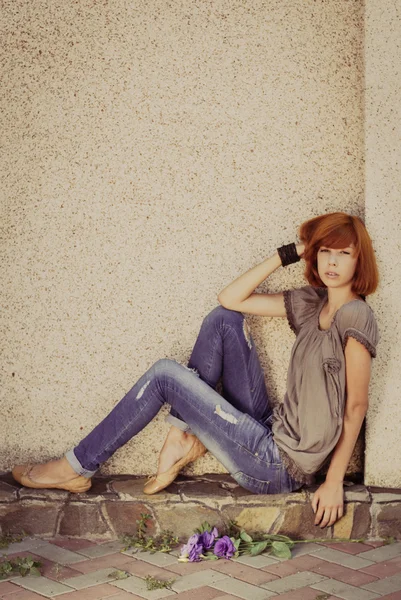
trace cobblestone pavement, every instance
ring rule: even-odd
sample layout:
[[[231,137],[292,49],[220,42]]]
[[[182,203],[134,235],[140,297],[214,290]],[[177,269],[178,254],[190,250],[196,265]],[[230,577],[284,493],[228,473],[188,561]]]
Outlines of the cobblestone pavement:
[[[296,545],[291,560],[281,560],[266,554],[255,557],[243,556],[238,559],[196,563],[181,563],[177,561],[178,549],[169,554],[125,551],[121,542],[92,542],[87,540],[61,538],[50,540],[27,538],[0,551],[9,558],[20,556],[31,556],[42,563],[41,576],[13,576],[0,582],[0,599],[5,600],[41,600],[55,597],[61,600],[136,600],[143,599],[156,600],[168,597],[177,600],[259,600],[274,598],[285,600],[372,600],[378,598],[385,600],[401,600],[401,542],[385,545],[381,542],[353,543],[304,543]],[[148,591],[145,580],[147,576],[170,581],[170,588]],[[121,572],[125,572],[129,577],[121,578]]]

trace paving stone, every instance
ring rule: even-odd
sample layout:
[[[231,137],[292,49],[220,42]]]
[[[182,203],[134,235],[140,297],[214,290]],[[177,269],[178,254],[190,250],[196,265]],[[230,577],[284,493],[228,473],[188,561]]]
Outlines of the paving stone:
[[[326,577],[309,571],[303,571],[274,581],[263,584],[260,586],[278,594],[283,593],[305,587],[326,579]]]
[[[2,600],[43,600],[44,596],[29,590],[23,590],[19,588],[20,591],[18,593],[14,593],[9,595],[1,596]]]
[[[401,573],[377,581],[363,586],[364,589],[372,591],[382,595],[391,593],[401,591]]]
[[[124,569],[126,564],[130,564],[132,561],[137,562],[136,559],[131,558],[120,553],[109,555],[93,559],[89,559],[79,563],[74,564],[74,569],[82,574],[89,573],[103,568],[112,567],[119,569]]]
[[[69,586],[74,589],[81,589],[89,587],[103,583],[110,582],[116,578],[111,575],[117,570],[114,568],[106,568],[100,570],[70,578],[63,580],[64,584]]]
[[[65,566],[42,557],[30,554],[33,558],[41,563],[40,572],[43,577],[46,577],[55,581],[61,581],[68,578],[80,575],[80,572],[71,567]]]
[[[1,548],[1,554],[9,556],[9,555],[22,552],[29,551],[33,552],[35,548],[40,547],[38,546],[46,545],[48,542],[35,538],[26,538],[20,542],[16,542],[11,544],[6,548]]]
[[[206,587],[202,587],[182,592],[174,596],[174,600],[213,600],[220,596],[221,596],[221,591],[207,586]],[[238,597],[234,599],[238,600]]]
[[[0,598],[2,598],[4,594],[11,593],[9,594],[14,593],[20,591],[20,587],[19,587],[12,583],[8,581],[5,581],[1,580],[0,583]]]
[[[239,564],[229,560],[219,560],[213,562],[211,568],[227,575],[229,575],[247,583],[258,585],[277,579],[277,576],[260,569],[255,569],[248,566]],[[210,562],[209,567],[210,569]]]
[[[96,600],[112,598],[113,600],[117,600],[116,597],[120,592],[119,589],[109,584],[101,584],[93,587],[72,591],[64,596],[60,596],[60,600]],[[135,600],[136,596],[131,595],[131,600]],[[14,600],[18,600],[17,598]]]
[[[213,600],[238,600],[238,596],[236,596],[229,594],[223,594],[225,595],[220,595]],[[180,596],[177,596],[177,600],[179,597]],[[220,594],[220,591],[219,592]]]
[[[401,542],[397,542],[399,543],[390,544],[365,552],[357,556],[362,557],[374,562],[379,562],[383,561],[388,560],[397,556],[401,556]]]
[[[336,543],[334,542],[332,543],[324,543],[324,546],[343,552],[354,555],[360,554],[367,551],[372,550],[372,546],[363,543],[355,542],[340,542]]]
[[[212,587],[236,596],[245,600],[264,600],[275,595],[275,594],[265,589],[231,578],[228,578],[212,584]]]
[[[380,600],[401,600],[401,592],[395,592],[390,594],[389,594],[382,597],[381,598]]]
[[[56,582],[45,577],[31,576],[26,576],[24,577],[19,577],[13,580],[14,583],[26,589],[37,593],[49,598],[71,591],[71,587],[64,583]]]
[[[401,556],[390,560],[377,563],[369,567],[362,569],[363,572],[369,575],[375,576],[377,578],[382,578],[391,576],[397,574],[401,573]]]
[[[130,563],[125,564],[122,568],[131,574],[143,578],[150,576],[160,579],[170,580],[173,578],[177,579],[180,574],[175,573],[170,570],[170,566],[166,568],[162,568],[148,563],[137,560],[131,559]]]
[[[319,558],[318,554],[314,556],[312,555],[305,555],[297,557],[287,562],[291,562],[291,566],[294,570],[294,572],[305,571],[311,571],[320,565],[325,565],[332,564]]]
[[[287,560],[275,565],[269,565],[261,569],[264,571],[266,571],[278,577],[283,577],[294,574],[298,571],[294,564],[292,560]]]
[[[61,538],[54,538],[47,541],[57,546],[73,551],[75,551],[89,547],[98,545],[94,542],[89,540],[77,538],[68,538],[65,537]]]
[[[366,543],[374,548],[382,547],[382,546],[386,545],[386,542],[383,540],[379,540],[375,539],[377,540],[367,540]]]
[[[135,595],[131,593],[124,591],[120,590],[117,594],[110,597],[107,597],[111,600],[141,600],[140,596]],[[82,600],[86,600],[86,597],[85,599]],[[67,600],[67,599],[68,598],[64,599]]]
[[[241,564],[247,565],[251,567],[256,569],[260,569],[263,567],[274,564],[277,564],[278,561],[274,558],[270,556],[264,555],[251,556],[247,555],[243,555],[234,560],[233,558],[233,562],[237,562]]]
[[[64,565],[70,565],[75,563],[82,562],[82,555],[46,542],[46,543],[35,548],[34,553],[39,556],[46,558],[54,562]]]
[[[322,545],[316,543],[310,542],[305,543],[296,543],[294,547],[291,550],[291,555],[292,559],[307,554],[318,551],[324,548],[326,544]]]
[[[325,548],[317,552],[311,553],[321,559],[348,567],[352,569],[359,569],[372,565],[373,561],[363,558],[358,555],[356,556],[352,555],[329,548]],[[369,553],[363,553],[363,557],[364,556]]]
[[[223,560],[213,561],[213,565],[210,561],[190,562],[186,563],[178,562],[175,564],[168,565],[166,568],[169,572],[174,573],[181,576],[198,572],[212,568],[216,571],[215,566],[223,562],[227,563],[231,563],[233,561]],[[148,569],[151,565],[145,563]],[[136,562],[140,562],[138,559]],[[253,568],[252,571],[256,571]]]
[[[328,593],[332,594],[344,600],[373,600],[380,597],[379,595],[365,589],[352,586],[342,582],[337,581],[333,579],[327,579],[310,587]]]
[[[121,589],[116,596],[112,596],[111,595],[110,600],[142,600],[142,598],[141,597],[136,595],[137,594],[132,594],[129,592],[125,592]]]
[[[165,589],[151,590],[151,591],[147,589],[146,583],[143,579],[133,576],[123,580],[114,581],[112,584],[115,587],[137,595],[148,600],[158,600],[165,597],[169,596],[176,595],[172,590]]]
[[[108,555],[114,554],[121,551],[124,547],[123,543],[119,541],[113,541],[109,542],[77,550],[77,554],[78,553],[89,558],[96,558]]]
[[[376,581],[377,577],[364,573],[359,570],[351,569],[335,563],[330,563],[325,561],[321,561],[321,564],[311,568],[312,571],[319,574],[324,575],[329,578],[344,582],[350,585],[359,586]]]
[[[138,557],[142,561],[158,566],[162,567],[167,566],[173,564],[177,564],[177,558],[166,553],[158,552],[152,554],[152,553],[146,551],[138,553]]]
[[[315,590],[309,587],[304,587],[273,597],[279,600],[317,600],[320,596],[320,600],[322,597],[322,592],[318,590]],[[323,595],[325,600],[329,600],[327,596]]]
[[[215,587],[214,583],[224,580],[229,579],[226,575],[216,571],[210,570],[205,570],[198,573],[195,573],[178,578],[171,586],[171,589],[176,592],[180,592],[192,589],[203,586],[208,586]]]

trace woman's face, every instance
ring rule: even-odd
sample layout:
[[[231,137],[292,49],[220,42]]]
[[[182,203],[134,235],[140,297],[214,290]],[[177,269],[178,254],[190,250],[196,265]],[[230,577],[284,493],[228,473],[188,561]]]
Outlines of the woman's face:
[[[326,286],[332,288],[336,288],[344,286],[352,282],[357,264],[357,258],[355,254],[355,248],[353,243],[349,246],[341,249],[332,249],[322,245],[317,252],[317,264],[319,277]]]

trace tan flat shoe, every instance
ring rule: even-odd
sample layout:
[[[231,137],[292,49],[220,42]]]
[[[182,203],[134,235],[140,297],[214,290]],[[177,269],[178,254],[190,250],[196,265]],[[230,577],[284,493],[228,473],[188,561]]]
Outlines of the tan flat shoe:
[[[198,438],[195,438],[194,444],[191,447],[187,454],[173,465],[169,470],[161,474],[150,477],[143,490],[145,494],[151,495],[156,493],[169,486],[176,478],[183,467],[193,461],[202,456],[207,452],[207,448],[202,444]]]
[[[34,466],[35,465],[17,465],[12,471],[13,478],[23,486],[26,487],[38,489],[60,489],[75,493],[80,493],[88,491],[92,484],[91,479],[80,475],[68,480],[54,483],[46,483],[46,484],[34,481],[30,476],[30,473]]]

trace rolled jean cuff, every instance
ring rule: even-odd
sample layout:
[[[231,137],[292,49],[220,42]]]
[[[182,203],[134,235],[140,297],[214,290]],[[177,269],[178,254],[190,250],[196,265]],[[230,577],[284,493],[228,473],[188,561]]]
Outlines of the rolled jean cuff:
[[[165,421],[187,433],[192,433],[190,428],[188,424],[169,413],[166,417]]]
[[[74,452],[71,448],[65,455],[65,456],[68,461],[70,465],[77,474],[89,478],[93,476],[96,472],[97,471],[90,471],[84,468],[80,463],[76,457]]]

